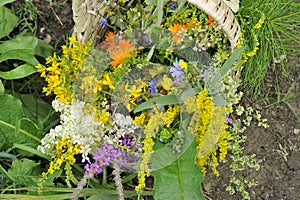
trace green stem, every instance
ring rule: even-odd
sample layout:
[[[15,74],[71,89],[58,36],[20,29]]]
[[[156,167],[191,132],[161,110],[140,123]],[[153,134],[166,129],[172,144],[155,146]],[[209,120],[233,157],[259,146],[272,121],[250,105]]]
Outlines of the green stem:
[[[105,165],[103,168],[103,174],[102,185],[107,185],[107,168]]]

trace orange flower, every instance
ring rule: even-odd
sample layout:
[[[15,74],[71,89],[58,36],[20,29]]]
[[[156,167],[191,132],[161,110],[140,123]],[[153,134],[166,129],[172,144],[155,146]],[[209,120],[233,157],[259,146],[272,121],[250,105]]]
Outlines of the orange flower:
[[[116,67],[120,65],[124,61],[126,57],[130,57],[132,55],[133,51],[133,46],[130,41],[124,39],[118,40],[120,39],[116,38],[113,32],[109,32],[106,37],[105,42],[104,40],[103,46],[106,47],[110,52],[111,50],[110,57],[110,58],[114,60],[109,64],[113,67]]]
[[[116,67],[123,62],[124,62],[125,58],[130,57],[132,54],[133,50],[133,46],[130,41],[126,40],[120,40],[118,44],[112,51],[110,55],[110,56],[113,60],[110,64],[112,65],[110,66]]]
[[[183,26],[179,23],[175,23],[174,25],[169,27],[168,30],[171,31],[173,38],[174,41],[177,45],[182,43],[182,38],[183,40],[184,36],[180,36],[179,33],[182,30],[187,30],[188,28],[189,27],[185,25]]]
[[[217,26],[213,24],[214,22],[214,18],[213,18],[210,16],[208,16],[207,23],[208,23],[208,27],[210,28],[214,25],[215,26]]]
[[[105,40],[103,43],[103,47],[104,45],[107,49],[108,47],[108,50],[112,50],[115,45],[114,40],[115,36],[113,32],[110,32],[106,35]]]

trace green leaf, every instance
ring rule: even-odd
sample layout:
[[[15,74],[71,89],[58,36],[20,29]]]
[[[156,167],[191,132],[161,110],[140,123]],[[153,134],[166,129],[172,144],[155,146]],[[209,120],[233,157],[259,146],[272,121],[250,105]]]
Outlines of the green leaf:
[[[39,144],[42,133],[30,119],[26,118],[23,114],[22,104],[20,100],[8,94],[0,95],[0,103],[1,107],[0,112],[0,151],[5,150],[11,147],[15,143],[25,144],[34,148]],[[22,155],[28,155],[27,153]]]
[[[223,78],[232,67],[235,62],[240,58],[246,47],[247,46],[244,46],[234,52],[233,53],[225,62],[219,70],[217,74],[214,77],[212,82],[216,84],[222,78]]]
[[[163,17],[163,9],[165,0],[157,0],[157,21],[156,25],[159,26],[161,25]]]
[[[203,90],[203,88],[199,87],[195,88],[193,88],[186,90],[188,91],[183,92],[180,98],[181,101],[183,101],[190,97],[191,96],[197,95],[197,94]]]
[[[214,105],[221,106],[225,106],[226,105],[226,101],[225,100],[220,94],[217,94],[213,96],[213,101]]]
[[[0,46],[0,54],[4,53],[8,51],[15,50],[26,49],[26,50],[28,49],[33,51],[37,46],[39,42],[39,40],[34,36],[26,36],[20,35],[15,38],[10,40],[4,41]],[[34,54],[33,52],[32,54]]]
[[[172,164],[175,161],[188,149],[189,149],[192,144],[194,140],[194,138],[196,137],[186,130],[185,131],[184,135],[185,133],[184,143],[182,147],[181,148],[181,153],[177,153],[175,154],[170,147],[161,143],[156,143],[154,146],[154,152],[152,156],[152,171],[160,170],[161,169]]]
[[[4,94],[5,90],[4,86],[1,79],[0,80],[0,95]]]
[[[53,47],[46,42],[42,40],[38,39],[38,43],[35,49],[35,55],[41,56],[41,57],[45,58],[52,55],[53,51]]]
[[[4,79],[9,80],[18,79],[26,77],[32,74],[37,72],[37,69],[33,66],[29,64],[24,64],[12,70],[5,72],[1,72],[0,70],[0,77]]]
[[[192,144],[177,160],[170,165],[164,168],[159,170],[152,173],[154,177],[154,199],[159,200],[171,199],[174,200],[185,200],[190,199],[205,200],[201,190],[200,184],[203,180],[203,175],[201,171],[195,163],[196,152],[197,154],[196,147],[197,145],[194,139]]]
[[[10,180],[10,181],[15,182],[15,179],[6,171],[4,167],[0,164],[0,169],[1,175],[5,177]]]
[[[1,6],[5,5],[6,4],[14,2],[16,0],[1,0],[0,5]]]
[[[39,175],[41,172],[40,164],[35,162],[35,161],[25,158],[21,160],[17,160],[13,161],[11,168],[8,170],[8,174],[15,179],[15,183],[18,185],[32,186],[36,186],[36,183],[37,185],[39,179]]]
[[[59,113],[56,113],[52,106],[43,100],[41,99],[28,94],[15,94],[15,98],[16,97],[22,101],[24,114],[31,119],[43,123],[39,126],[42,130],[42,128],[47,126],[59,118]]]
[[[27,63],[32,65],[35,66],[40,63],[38,61],[34,56],[34,50],[32,49],[16,49],[14,50],[7,51],[0,55],[0,63],[7,60],[12,59],[17,60],[21,60],[27,62]]]
[[[145,102],[139,105],[134,109],[134,113],[136,113],[142,111],[146,109],[153,108],[154,105],[163,106],[167,105],[171,105],[180,103],[180,102],[176,95],[164,95],[166,96],[161,96],[152,98]]]
[[[5,5],[3,4],[10,2],[6,0],[6,1],[0,3],[0,35],[0,39],[4,37],[9,35],[10,33],[14,28],[17,24],[19,20],[19,18],[15,15],[8,9],[1,5]]]
[[[12,160],[18,159],[17,158],[17,156],[16,155],[5,152],[0,152],[0,158],[8,158]]]
[[[15,143],[14,145],[13,143],[13,148],[22,149],[20,150],[26,151],[30,153],[38,156],[42,158],[44,158],[48,160],[50,160],[50,157],[37,150],[34,148],[29,147],[25,145]]]

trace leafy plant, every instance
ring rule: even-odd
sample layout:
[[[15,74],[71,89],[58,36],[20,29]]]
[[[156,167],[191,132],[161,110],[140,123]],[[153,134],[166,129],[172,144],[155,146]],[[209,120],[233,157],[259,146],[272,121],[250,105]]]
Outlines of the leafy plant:
[[[246,41],[250,48],[254,48],[256,42],[259,46],[259,48],[255,55],[249,59],[245,65],[243,72],[243,81],[244,85],[251,94],[257,95],[264,80],[268,70],[276,70],[269,67],[274,63],[279,62],[283,72],[285,71],[290,67],[288,63],[289,60],[293,60],[295,56],[299,55],[299,47],[298,49],[300,38],[299,30],[300,20],[299,16],[300,14],[300,3],[296,0],[289,0],[285,1],[277,0],[259,0],[255,1],[249,0],[243,0],[241,3],[241,7],[239,11],[240,15],[244,17],[241,21],[241,25],[243,30]]]
[[[29,77],[37,71],[35,67],[41,59],[51,55],[53,48],[45,42],[32,35],[21,33],[16,35],[14,31],[21,21],[12,11],[3,5],[13,2],[13,0],[7,0],[0,3],[0,83],[0,102],[1,106],[0,113],[0,159],[1,163],[0,167],[1,177],[1,184],[2,192],[9,191],[12,187],[29,186],[33,186],[37,184],[41,170],[41,165],[39,161],[34,161],[31,157],[36,156],[47,159],[47,156],[36,150],[36,148],[44,134],[44,130],[50,129],[55,121],[55,113],[50,105],[39,98],[29,94],[21,94],[14,91],[14,83],[23,83],[22,87],[26,87],[27,83],[23,80],[28,79],[32,82]],[[11,91],[8,86],[12,85]]]

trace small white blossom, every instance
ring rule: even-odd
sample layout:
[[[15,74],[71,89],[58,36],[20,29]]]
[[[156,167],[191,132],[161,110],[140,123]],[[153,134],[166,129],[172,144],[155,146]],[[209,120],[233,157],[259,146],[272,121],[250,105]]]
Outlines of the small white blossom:
[[[50,156],[55,154],[55,147],[61,138],[65,136],[72,139],[74,144],[80,144],[81,153],[83,158],[82,162],[88,159],[88,155],[91,151],[93,146],[95,146],[97,142],[101,141],[101,139],[106,130],[103,123],[96,121],[93,115],[86,112],[85,106],[85,102],[77,101],[71,104],[65,104],[55,99],[52,103],[53,108],[57,111],[61,112],[60,118],[61,124],[50,130],[50,132],[41,140],[41,144],[38,148],[38,150]]]

